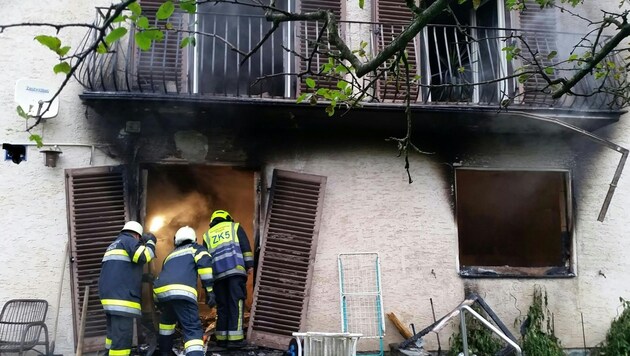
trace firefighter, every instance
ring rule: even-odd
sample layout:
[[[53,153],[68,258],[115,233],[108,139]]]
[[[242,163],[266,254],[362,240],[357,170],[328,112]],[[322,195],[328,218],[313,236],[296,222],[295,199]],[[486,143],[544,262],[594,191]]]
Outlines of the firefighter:
[[[172,355],[173,339],[176,324],[178,321],[183,331],[184,345],[186,356],[203,356],[203,333],[197,301],[197,280],[199,276],[206,292],[206,302],[211,308],[216,304],[213,290],[213,273],[211,257],[206,248],[196,243],[196,235],[193,228],[186,226],[177,231],[174,238],[175,249],[165,258],[161,273],[154,282],[154,288],[153,292],[156,303],[162,312],[159,325],[159,335],[158,342],[161,355],[166,356]]]
[[[109,245],[104,255],[99,280],[99,295],[107,320],[106,348],[110,356],[125,356],[130,355],[133,331],[133,318],[141,318],[141,293],[143,269],[143,265],[150,262],[155,257],[156,237],[151,233],[143,234],[143,227],[137,221],[129,221],[124,226],[115,241]]]
[[[217,307],[216,337],[218,346],[230,348],[240,348],[246,345],[243,330],[243,316],[244,302],[247,295],[246,286],[247,276],[253,272],[254,259],[246,233],[239,223],[234,222],[230,214],[223,210],[217,210],[212,215],[210,221],[210,228],[204,235],[204,244],[212,257],[215,282],[215,288]]]

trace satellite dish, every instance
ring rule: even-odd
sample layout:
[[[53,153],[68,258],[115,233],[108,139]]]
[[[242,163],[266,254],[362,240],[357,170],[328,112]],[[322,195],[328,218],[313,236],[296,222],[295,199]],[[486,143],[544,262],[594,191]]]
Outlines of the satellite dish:
[[[35,79],[20,79],[16,82],[15,91],[15,103],[19,106],[29,115],[36,116],[48,107],[47,101],[51,99],[57,89],[56,87],[44,81]],[[45,118],[52,118],[58,115],[59,103],[58,98],[56,98],[42,117]]]

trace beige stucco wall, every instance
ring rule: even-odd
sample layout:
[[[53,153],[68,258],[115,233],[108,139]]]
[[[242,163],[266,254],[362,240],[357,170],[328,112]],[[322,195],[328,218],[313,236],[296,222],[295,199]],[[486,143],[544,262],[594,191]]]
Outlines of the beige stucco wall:
[[[320,142],[305,143],[289,151],[269,152],[264,174],[270,175],[273,167],[328,176],[308,324],[310,330],[337,331],[340,326],[336,254],[343,252],[375,251],[381,254],[385,312],[393,311],[406,323],[414,322],[419,329],[432,321],[429,298],[433,298],[438,318],[463,299],[465,284],[473,284],[508,325],[527,308],[533,285],[545,286],[550,296],[550,307],[554,312],[558,335],[567,347],[579,347],[581,343],[580,311],[584,313],[587,343],[589,347],[601,341],[611,319],[617,314],[618,297],[630,294],[630,282],[624,272],[628,270],[628,205],[630,201],[630,182],[627,171],[622,177],[605,222],[601,224],[595,220],[620,155],[602,148],[591,155],[578,154],[557,142],[542,151],[531,145],[501,143],[499,154],[491,153],[495,146],[480,146],[465,159],[467,164],[496,166],[561,168],[566,165],[579,165],[580,189],[576,196],[577,204],[576,252],[578,277],[570,279],[534,280],[530,279],[462,280],[456,272],[457,239],[452,210],[451,186],[444,177],[444,163],[434,157],[413,155],[411,161],[414,184],[408,184],[403,161],[397,158],[395,147],[378,139],[330,145],[322,137]],[[0,243],[0,305],[9,299],[25,297],[47,299],[50,304],[48,325],[54,325],[59,282],[67,233],[64,169],[89,166],[90,148],[61,146],[63,152],[56,168],[44,167],[42,154],[30,146],[27,161],[18,165],[0,160],[0,195],[4,212],[0,217],[3,232]],[[24,121],[15,114],[13,86],[19,78],[35,78],[59,83],[62,79],[51,72],[56,60],[49,50],[32,40],[44,30],[38,29],[5,30],[0,36],[0,135],[2,142],[16,143],[27,142],[27,135],[21,131]],[[62,94],[59,115],[35,130],[48,142],[99,144],[99,135],[94,124],[97,117],[87,117],[77,95],[83,90],[73,81]],[[76,0],[64,2],[27,0],[16,6],[5,6],[1,22],[91,22],[97,3]],[[68,269],[63,282],[56,353],[73,354],[72,313]],[[626,147],[630,147],[630,118],[623,118],[620,122],[597,132]],[[96,149],[92,165],[99,166],[117,163]],[[354,19],[365,19],[369,10],[358,10],[354,0],[346,9]],[[401,340],[391,324],[387,322],[387,343]],[[82,37],[82,31],[72,31],[67,38],[64,31],[62,39],[73,38],[73,43]],[[435,347],[434,337],[428,337],[430,346]],[[448,343],[445,335],[441,344]]]
[[[89,166],[90,147],[62,147],[63,152],[55,168],[45,167],[43,157],[35,147],[28,147],[27,161],[17,165],[9,161],[0,160],[0,199],[3,212],[0,216],[2,231],[0,239],[0,304],[15,298],[41,298],[49,301],[48,324],[52,335],[58,300],[57,296],[60,282],[65,245],[68,239],[66,209],[64,169]],[[8,29],[0,35],[0,120],[0,141],[10,143],[28,143],[28,135],[24,133],[24,120],[17,116],[14,100],[14,88],[16,80],[23,78],[39,79],[58,84],[62,79],[62,75],[55,76],[52,70],[56,60],[52,52],[33,40],[34,36],[44,33],[54,36],[54,32],[39,28],[21,29]],[[86,119],[83,108],[77,95],[83,90],[73,81],[60,96],[59,115],[35,130],[34,133],[42,134],[45,142],[94,144],[98,142],[92,128],[95,118]],[[38,22],[91,22],[95,15],[95,6],[109,1],[49,1],[27,0],[15,4],[4,1],[1,23]],[[55,353],[74,354],[73,328],[68,267],[66,267],[63,284],[59,315],[57,339]],[[64,31],[59,35],[63,42],[69,41],[75,46],[85,30]],[[114,163],[97,149],[92,161],[95,166],[106,165]]]
[[[347,144],[331,144],[322,137],[312,142],[301,140],[295,149],[271,154],[266,173],[270,175],[275,168],[327,176],[326,193],[316,258],[307,327],[313,331],[340,331],[340,316],[337,259],[338,253],[361,252],[378,252],[382,260],[383,303],[385,312],[395,312],[404,324],[415,323],[418,331],[432,322],[429,298],[433,298],[438,318],[449,311],[463,299],[465,287],[477,291],[497,313],[506,325],[513,328],[514,319],[527,312],[534,286],[544,287],[549,295],[550,310],[554,313],[556,332],[566,347],[582,347],[580,313],[584,314],[587,346],[593,346],[602,340],[612,318],[617,314],[620,298],[630,296],[630,282],[627,276],[629,240],[627,210],[630,182],[626,175],[622,177],[605,222],[596,222],[597,216],[620,155],[613,151],[599,148],[584,138],[574,138],[571,150],[568,144],[571,140],[530,137],[520,138],[500,138],[471,145],[461,164],[465,166],[500,168],[571,169],[577,207],[575,240],[578,277],[566,279],[461,279],[457,272],[457,233],[452,211],[451,183],[445,177],[450,170],[437,158],[412,154],[411,171],[414,183],[408,184],[403,161],[396,157],[395,147],[376,139],[359,144],[350,138]],[[626,147],[630,142],[630,126],[623,119],[618,123],[598,133]],[[386,325],[386,343],[403,340],[389,321]],[[427,340],[429,348],[436,348],[435,337],[430,335]],[[443,347],[448,341],[449,331],[440,334]]]

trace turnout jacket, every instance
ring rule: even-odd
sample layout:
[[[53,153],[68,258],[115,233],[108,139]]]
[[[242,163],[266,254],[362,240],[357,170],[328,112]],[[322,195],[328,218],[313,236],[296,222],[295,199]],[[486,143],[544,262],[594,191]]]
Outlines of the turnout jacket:
[[[211,257],[206,248],[196,243],[192,242],[181,245],[171,252],[164,261],[162,270],[154,282],[153,294],[156,301],[163,302],[175,299],[182,299],[191,301],[197,304],[197,278],[199,277],[207,293],[213,292],[213,273]]]
[[[155,258],[155,237],[144,244],[127,232],[121,232],[113,243],[109,245],[104,255],[99,280],[99,295],[103,307],[106,313],[130,317],[141,317],[141,296],[143,265]]]
[[[243,228],[237,223],[230,221],[223,221],[212,225],[208,231],[204,234],[204,244],[212,257],[215,281],[232,276],[237,275],[247,276],[246,270],[254,265],[254,260],[248,238]]]

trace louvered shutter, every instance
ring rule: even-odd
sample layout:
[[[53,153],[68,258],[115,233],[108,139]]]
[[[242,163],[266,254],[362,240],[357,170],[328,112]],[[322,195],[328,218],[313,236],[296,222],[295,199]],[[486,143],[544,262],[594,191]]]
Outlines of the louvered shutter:
[[[154,92],[175,93],[188,92],[187,87],[185,71],[184,59],[187,49],[179,47],[182,37],[182,32],[164,31],[164,39],[161,41],[154,41],[150,49],[145,52],[136,47],[137,63],[137,83],[135,83],[135,87],[142,91]],[[142,15],[147,17],[151,27],[159,26],[161,29],[167,23],[164,20],[158,21],[155,16],[157,10],[164,0],[141,0]],[[169,18],[169,22],[173,24],[174,28],[180,28],[184,25],[185,17],[182,13],[176,12]]]
[[[374,32],[374,41],[377,53],[396,38],[412,20],[412,13],[402,0],[375,0],[373,3],[377,27]],[[386,74],[385,79],[380,80],[377,85],[377,94],[380,101],[391,102],[400,102],[405,100],[407,91],[405,79],[405,69],[403,63],[400,66],[400,75],[397,83],[395,78],[388,73]],[[410,67],[409,71],[412,81],[419,72],[417,59],[418,55],[416,45],[417,41],[415,40],[408,43],[406,48]],[[411,88],[411,97],[412,101],[416,101],[418,94],[418,86],[412,83]]]
[[[272,185],[259,260],[256,283],[248,333],[248,340],[257,345],[285,350],[292,337],[292,333],[300,331],[304,325],[307,311],[314,262],[326,181],[326,177],[274,170]]]
[[[98,280],[101,268],[101,261],[107,247],[117,236],[129,216],[126,201],[127,197],[124,176],[124,168],[119,167],[100,167],[81,169],[66,170],[66,187],[68,211],[68,220],[72,261],[71,268],[74,322],[75,326],[75,339],[78,332],[85,285],[90,285],[85,331],[84,352],[103,350],[106,331],[106,318],[102,308],[98,294]]]
[[[523,38],[532,50],[539,53],[539,61],[543,67],[554,65],[554,60],[548,60],[547,55],[558,48],[556,40],[556,24],[557,20],[554,8],[540,8],[540,5],[534,0],[525,0],[526,9],[520,12],[519,16],[520,26]],[[523,99],[524,104],[551,104],[553,100],[550,95],[540,92],[549,84],[539,75],[532,76],[521,85],[524,92]],[[532,56],[525,46],[521,52],[524,58],[528,61],[532,61]],[[557,76],[555,74],[548,75],[553,79]]]
[[[317,38],[324,24],[316,21],[304,21],[299,23],[298,40],[300,52],[305,58],[309,58],[313,50],[313,43]],[[301,2],[300,8],[301,12],[309,12],[321,10],[328,10],[333,12],[338,20],[341,20],[341,0],[305,0]],[[314,73],[318,73],[322,66],[329,61],[329,56],[322,54],[316,54],[310,64],[310,70]],[[336,88],[337,81],[332,78],[322,78],[316,78],[317,84],[317,88]],[[329,50],[327,36],[325,33],[320,40],[318,50],[324,52]],[[299,72],[303,72],[309,69],[308,66],[309,62],[303,59],[299,59]],[[300,92],[311,90],[306,86],[304,79],[301,79],[299,88]]]

